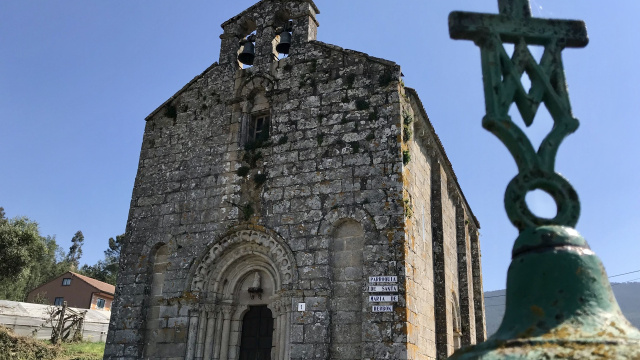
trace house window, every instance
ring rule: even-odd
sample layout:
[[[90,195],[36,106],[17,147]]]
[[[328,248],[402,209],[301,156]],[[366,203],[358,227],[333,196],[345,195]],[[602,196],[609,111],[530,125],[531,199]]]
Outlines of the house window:
[[[62,285],[63,286],[69,286],[71,282],[71,278],[63,278]]]
[[[269,132],[270,114],[260,114],[258,115],[253,115],[250,120],[248,125],[246,142],[247,144],[252,142],[259,141],[266,141],[269,137]]]
[[[96,307],[99,309],[103,309],[105,305],[105,299],[98,298],[96,303]]]
[[[56,297],[54,301],[54,305],[57,306],[62,306],[64,301],[64,298],[62,297]]]

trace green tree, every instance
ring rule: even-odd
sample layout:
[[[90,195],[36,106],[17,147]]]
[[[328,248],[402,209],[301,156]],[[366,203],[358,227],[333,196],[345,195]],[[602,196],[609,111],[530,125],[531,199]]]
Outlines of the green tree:
[[[57,245],[55,238],[50,236],[44,237],[40,235],[37,223],[24,217],[19,217],[12,219],[6,219],[4,209],[0,207],[0,270],[0,299],[19,301],[25,301],[28,292],[45,282],[69,270],[69,263],[64,261],[65,255],[61,248]]]
[[[68,255],[66,260],[72,265],[74,269],[78,269],[80,259],[82,255],[82,248],[84,241],[84,236],[81,231],[77,231],[74,235],[71,241],[73,243],[69,249]]]
[[[104,252],[105,256],[104,260],[100,260],[94,265],[89,265],[85,264],[80,270],[81,273],[85,275],[110,284],[115,286],[118,272],[121,247],[124,240],[124,234],[108,239],[108,248]]]
[[[1,213],[2,217],[0,224],[0,280],[6,279],[18,276],[21,272],[33,262],[42,256],[46,249],[45,245],[41,239],[37,223],[25,217],[18,217],[8,220],[4,216],[4,208]]]
[[[64,260],[64,251],[58,246],[54,237],[47,236],[40,239],[46,250],[39,256],[34,259],[21,273],[16,276],[0,281],[0,298],[15,301],[26,301],[27,296],[30,291],[65,272],[70,270],[70,264]]]

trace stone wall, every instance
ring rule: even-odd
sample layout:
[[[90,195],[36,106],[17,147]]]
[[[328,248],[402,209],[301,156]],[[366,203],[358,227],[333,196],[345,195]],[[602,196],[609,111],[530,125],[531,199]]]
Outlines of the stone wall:
[[[476,283],[479,261],[467,263],[473,282],[472,296],[459,300],[459,247],[468,237],[460,234],[459,213],[478,227],[457,185],[453,171],[418,99],[411,90],[406,90],[400,80],[400,67],[391,62],[315,41],[316,7],[309,1],[262,1],[223,24],[221,58],[148,116],[133,194],[105,359],[238,359],[243,317],[250,306],[267,305],[274,318],[272,359],[412,359],[435,358],[439,352],[449,353],[453,345],[453,300],[469,307],[466,324],[481,324],[469,314],[478,310]],[[399,298],[391,312],[373,313],[366,288],[369,276],[396,275]],[[295,23],[290,56],[279,60],[273,56],[274,27],[290,18]],[[238,40],[255,30],[257,40],[254,66],[243,68],[236,60]],[[269,140],[249,141],[248,126],[257,114],[270,116]],[[416,124],[405,124],[405,111],[415,118]],[[470,252],[477,256],[471,229]],[[299,303],[307,308],[297,312]],[[251,286],[254,277],[260,286]]]
[[[407,87],[403,100],[403,147],[410,157],[404,172],[406,194],[405,201],[409,205],[411,216],[406,219],[408,236],[407,249],[407,283],[407,291],[409,320],[409,348],[413,358],[445,358],[461,345],[475,343],[478,338],[485,339],[483,334],[476,334],[476,325],[485,323],[482,316],[476,318],[475,311],[483,308],[483,304],[474,304],[475,284],[481,289],[481,283],[474,282],[473,262],[478,254],[471,251],[474,235],[476,242],[478,224],[464,198],[443,148],[415,91]],[[420,238],[424,251],[417,253],[420,248]]]
[[[432,211],[440,211],[432,208],[431,195],[431,160],[434,156],[433,150],[428,148],[424,142],[415,140],[414,128],[413,124],[416,120],[416,114],[408,101],[403,101],[403,109],[404,147],[411,159],[404,168],[403,177],[406,189],[407,211],[407,243],[405,247],[407,287],[406,295],[408,319],[407,330],[409,359],[434,359],[436,351],[434,287],[433,241],[432,232]]]
[[[142,330],[125,324],[145,323],[146,316],[141,304],[150,290],[149,257],[157,243],[166,243],[170,253],[163,288],[163,313],[156,343],[167,343],[161,353],[167,358],[180,358],[186,351],[190,309],[201,300],[189,290],[188,281],[193,264],[221,234],[237,224],[255,224],[273,231],[286,240],[297,261],[299,282],[290,292],[293,300],[316,304],[302,317],[294,313],[291,338],[291,358],[326,357],[330,338],[328,296],[332,290],[327,280],[331,275],[328,259],[329,241],[317,233],[320,223],[335,210],[353,208],[373,219],[375,236],[366,239],[364,256],[366,276],[401,273],[403,237],[395,234],[403,225],[403,208],[400,175],[402,163],[398,140],[399,99],[397,78],[400,69],[392,63],[374,60],[364,55],[315,42],[305,44],[305,56],[287,58],[275,63],[237,71],[233,64],[213,66],[178,93],[148,118],[133,196],[122,265],[124,270],[118,284],[118,298],[107,357],[139,358],[142,350],[140,344],[148,343]],[[262,156],[244,178],[235,174],[239,167],[252,165],[243,160],[246,152],[239,143],[244,110],[254,105],[249,102],[259,94],[268,100],[272,118],[271,144],[260,149]],[[377,329],[365,329],[371,345],[363,345],[362,352],[372,357],[379,351],[396,352],[404,340],[402,330],[388,327],[397,321],[395,314],[376,314]],[[258,174],[266,174],[266,181],[257,187],[253,178]],[[383,263],[374,253],[385,253]]]
[[[330,262],[332,277],[332,292],[330,300],[331,305],[330,352],[332,359],[359,359],[362,353],[362,313],[367,310],[363,305],[362,299],[364,280],[363,268],[364,234],[362,227],[358,222],[347,220],[338,225],[334,231],[330,246]]]

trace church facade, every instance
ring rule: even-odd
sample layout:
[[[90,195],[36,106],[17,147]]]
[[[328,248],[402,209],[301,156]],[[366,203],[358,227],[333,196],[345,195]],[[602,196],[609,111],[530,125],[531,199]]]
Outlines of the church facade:
[[[400,67],[392,62],[316,41],[318,7],[310,0],[263,0],[222,24],[220,58],[147,117],[137,177],[135,181],[104,359],[276,359],[434,359],[448,357],[457,347],[485,340],[485,330],[478,224],[460,188],[448,158],[415,91],[403,85]]]

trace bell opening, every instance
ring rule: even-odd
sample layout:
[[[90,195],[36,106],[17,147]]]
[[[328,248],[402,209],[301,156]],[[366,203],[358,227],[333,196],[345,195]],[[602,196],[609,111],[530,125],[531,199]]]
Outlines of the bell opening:
[[[289,54],[290,50],[291,41],[292,41],[293,21],[291,20],[286,20],[283,26],[276,28],[276,33],[278,34],[274,40],[275,46],[274,53],[279,60],[283,58]]]
[[[237,60],[243,65],[242,68],[246,68],[252,66],[254,62],[255,56],[255,45],[254,43],[256,39],[255,31],[250,34],[244,39],[240,41],[240,48],[238,53]]]
[[[280,41],[276,46],[276,50],[279,54],[288,55],[289,53],[290,46],[291,42],[291,33],[287,32],[288,31],[284,31],[279,35],[280,37]]]

